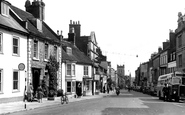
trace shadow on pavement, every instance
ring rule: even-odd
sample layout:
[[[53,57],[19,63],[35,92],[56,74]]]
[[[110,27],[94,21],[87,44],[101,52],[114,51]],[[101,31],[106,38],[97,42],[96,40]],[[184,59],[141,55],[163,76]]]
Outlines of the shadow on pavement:
[[[141,108],[143,109],[139,108],[105,108],[102,112],[101,110],[102,114],[103,115],[158,115],[163,113],[162,109],[161,111],[157,111],[157,112],[153,109],[154,110],[147,108]]]

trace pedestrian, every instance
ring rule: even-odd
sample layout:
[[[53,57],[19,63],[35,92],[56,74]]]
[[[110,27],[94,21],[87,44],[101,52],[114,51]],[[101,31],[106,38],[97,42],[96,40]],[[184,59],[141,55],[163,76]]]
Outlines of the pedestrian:
[[[77,92],[77,96],[80,98],[81,97],[82,89],[81,85],[82,84],[78,83],[78,88],[77,86],[78,91]]]
[[[31,82],[28,86],[27,93],[28,101],[32,102],[33,98],[33,87]]]
[[[163,91],[164,102],[165,101],[167,101],[167,96],[168,92],[167,89],[168,91],[167,84],[165,82],[165,86],[164,86],[162,91]]]
[[[41,103],[42,103],[43,93],[41,86],[40,84],[37,90],[37,94],[38,102]]]
[[[109,95],[109,86],[107,86],[107,92]]]

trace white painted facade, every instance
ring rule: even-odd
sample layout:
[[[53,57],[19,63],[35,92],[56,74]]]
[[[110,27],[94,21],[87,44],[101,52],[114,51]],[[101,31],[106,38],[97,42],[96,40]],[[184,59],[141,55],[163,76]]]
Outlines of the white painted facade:
[[[89,74],[88,76],[84,76],[84,65],[76,64],[75,65],[75,75],[71,77],[68,77],[66,73],[67,73],[66,64],[68,64],[63,62],[62,65],[62,88],[64,92],[67,92],[67,82],[72,81],[70,82],[74,82],[78,81],[82,82],[82,92],[84,92],[85,90],[86,94],[87,95],[91,95],[92,93],[92,80],[91,82],[92,78],[92,66],[88,66],[88,74]],[[84,85],[84,83],[83,78],[87,78],[89,79],[86,79],[90,81],[88,85],[88,89],[86,85]],[[72,92],[72,95],[76,93],[74,92]]]
[[[23,97],[24,93],[25,85],[25,81],[27,65],[27,36],[25,36],[12,32],[10,32],[0,29],[0,34],[2,34],[3,50],[1,54],[0,52],[0,68],[2,71],[2,83],[1,88],[2,86],[2,90],[0,93],[0,99],[3,98],[4,98]],[[18,90],[13,90],[13,72],[14,70],[18,70],[18,66],[21,62],[22,63],[25,65],[25,70],[21,71],[18,72]],[[19,42],[18,55],[19,56],[13,55],[13,36],[17,37]]]
[[[91,95],[92,93],[92,66],[86,65],[82,65],[76,64],[76,81],[78,81],[82,82],[82,92],[86,94],[84,95]],[[84,66],[88,66],[88,75],[84,75]]]

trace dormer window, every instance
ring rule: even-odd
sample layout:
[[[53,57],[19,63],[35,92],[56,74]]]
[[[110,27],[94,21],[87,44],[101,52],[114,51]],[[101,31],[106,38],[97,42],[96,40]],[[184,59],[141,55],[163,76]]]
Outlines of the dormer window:
[[[37,20],[36,25],[38,30],[41,32],[42,32],[42,21],[38,19]]]
[[[66,47],[66,52],[68,55],[72,55],[72,48],[68,47]]]
[[[9,6],[3,2],[1,2],[1,14],[5,16],[9,16]]]

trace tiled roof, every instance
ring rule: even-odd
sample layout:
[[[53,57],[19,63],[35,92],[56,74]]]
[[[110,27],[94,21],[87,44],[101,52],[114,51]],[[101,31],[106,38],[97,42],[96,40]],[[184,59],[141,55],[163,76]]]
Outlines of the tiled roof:
[[[56,42],[60,42],[59,41],[58,37],[55,32],[53,32],[53,31],[43,20],[42,25],[42,32],[39,31],[36,27],[34,23],[34,22],[36,19],[33,15],[14,6],[10,5],[11,9],[24,21],[27,21],[28,23],[28,29],[32,34],[36,34],[35,35],[45,39],[51,40]]]
[[[0,25],[7,26],[5,27],[13,28],[13,29],[21,31],[27,33],[27,31],[19,24],[10,16],[8,17],[0,15]]]
[[[77,61],[77,63],[84,64],[90,64],[91,66],[92,62],[91,59],[82,52],[75,46],[71,43],[66,41],[63,41],[62,44],[63,48],[68,47],[70,47],[72,50],[72,55],[68,55],[64,50],[66,49],[63,49],[64,52],[62,58],[63,56],[63,60],[66,60]]]

